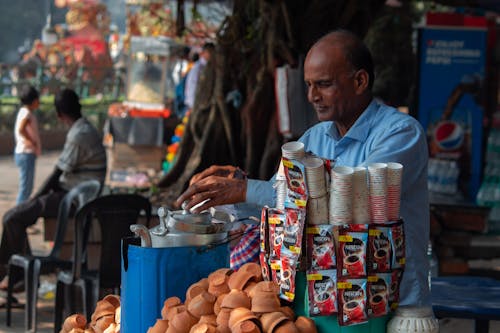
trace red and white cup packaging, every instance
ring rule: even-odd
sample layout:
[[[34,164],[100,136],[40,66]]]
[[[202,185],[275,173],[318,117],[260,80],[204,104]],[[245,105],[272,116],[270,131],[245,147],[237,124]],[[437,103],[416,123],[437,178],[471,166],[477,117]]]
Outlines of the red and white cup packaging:
[[[305,220],[305,210],[289,208],[286,208],[285,211],[286,217],[284,229],[284,234],[280,259],[282,256],[282,254],[285,249],[290,252],[297,261],[300,256],[302,245],[302,240],[304,228]]]
[[[260,228],[260,239],[259,243],[260,251],[265,253],[269,253],[268,232],[269,231],[268,224],[268,218],[267,220],[268,212],[269,207],[265,206],[264,206],[261,211]]]
[[[268,263],[268,258],[266,253],[264,252],[260,252],[259,255],[259,261],[261,268],[263,279],[265,281],[270,281],[271,279],[271,271],[270,267]]]
[[[287,185],[287,195],[285,201],[285,208],[306,209],[307,202],[308,196],[306,183],[305,176],[305,167],[300,162],[283,157],[282,161],[284,168]]]
[[[390,239],[391,234],[390,231],[391,229],[385,225],[373,224],[369,225],[368,250],[368,273],[378,273],[389,272],[391,268],[392,243]]]
[[[307,250],[307,257],[309,260],[309,269],[314,270],[329,270],[336,267],[336,263],[333,225],[326,224],[324,225],[319,225],[311,226],[306,228]]]
[[[338,298],[338,310],[339,308],[338,322],[340,326],[347,326],[364,323],[368,321],[367,308],[367,279],[362,279],[338,278],[337,286]]]
[[[396,269],[404,267],[406,258],[405,243],[404,226],[402,220],[398,221],[390,224],[390,234],[391,246],[393,250],[393,253],[391,267],[392,269]]]
[[[338,312],[337,301],[336,275],[337,273],[335,269],[331,270],[323,270],[319,271],[315,270],[311,270],[307,271],[309,316],[324,316],[331,315]]]
[[[280,260],[282,269],[280,277],[280,284],[279,282],[280,290],[280,298],[281,298],[292,303],[295,297],[295,291],[296,285],[295,280],[297,260],[296,258],[285,250],[283,255]]]
[[[403,273],[403,269],[397,269],[392,271],[391,276],[391,280],[389,292],[389,303],[390,309],[394,311],[398,306],[399,302],[399,288]]]
[[[378,273],[373,275],[369,275],[367,279],[368,283],[367,290],[368,307],[367,312],[370,317],[378,317],[383,316],[389,313],[389,297],[391,278],[391,273]]]
[[[285,224],[286,216],[284,211],[278,209],[270,208],[268,211],[268,216],[269,236],[268,240],[269,244],[269,256],[271,260],[279,260],[283,241]]]
[[[337,268],[339,277],[346,277],[355,278],[366,277],[367,273],[366,265],[367,253],[368,231],[368,225],[354,224],[338,226],[338,239]]]

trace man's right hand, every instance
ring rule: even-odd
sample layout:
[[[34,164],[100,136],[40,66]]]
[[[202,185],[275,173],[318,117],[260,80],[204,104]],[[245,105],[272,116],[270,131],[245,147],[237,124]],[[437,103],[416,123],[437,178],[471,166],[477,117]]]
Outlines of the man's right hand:
[[[194,176],[190,181],[190,185],[186,191],[180,195],[176,202],[176,206],[180,207],[184,201],[188,203],[182,208],[189,210],[193,207],[197,206],[193,212],[198,213],[211,207],[220,205],[244,202],[246,198],[247,179],[245,173],[239,168],[231,166],[213,166]]]
[[[194,184],[207,177],[212,176],[225,177],[231,179],[235,178],[236,179],[246,179],[246,173],[239,168],[234,166],[228,165],[222,166],[214,165],[193,176],[190,181],[190,185]]]

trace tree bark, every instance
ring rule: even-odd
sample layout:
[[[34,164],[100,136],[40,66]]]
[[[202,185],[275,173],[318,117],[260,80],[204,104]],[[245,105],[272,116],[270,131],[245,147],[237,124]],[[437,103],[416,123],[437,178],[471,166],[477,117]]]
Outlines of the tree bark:
[[[276,66],[284,64],[296,65],[300,55],[305,55],[309,47],[321,36],[337,27],[345,28],[353,31],[361,36],[365,34],[378,9],[382,7],[385,0],[363,1],[359,0],[327,1],[323,0],[277,1],[255,0],[233,0],[233,14],[225,19],[217,34],[217,49],[213,81],[199,82],[200,90],[211,97],[207,99],[209,103],[203,103],[197,106],[198,112],[193,112],[189,121],[189,131],[181,143],[180,154],[174,167],[161,181],[159,185],[169,191],[173,192],[172,197],[185,187],[193,174],[212,164],[233,164],[244,168],[252,178],[267,179],[275,172],[280,158],[280,147],[285,141],[278,131],[274,87],[274,73]],[[242,97],[242,105],[227,104],[226,97],[229,91],[239,93]]]

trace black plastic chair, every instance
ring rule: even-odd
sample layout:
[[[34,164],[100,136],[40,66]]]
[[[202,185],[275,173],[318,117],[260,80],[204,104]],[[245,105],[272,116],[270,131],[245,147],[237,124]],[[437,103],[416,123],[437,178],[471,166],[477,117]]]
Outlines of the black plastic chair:
[[[11,315],[13,286],[14,284],[13,273],[14,267],[20,268],[24,270],[24,280],[26,296],[25,313],[25,327],[26,331],[32,330],[36,333],[36,309],[37,305],[39,280],[40,274],[45,274],[53,272],[57,269],[67,268],[71,267],[71,261],[61,259],[60,256],[71,212],[77,210],[89,201],[95,198],[99,195],[101,188],[101,183],[95,180],[89,180],[81,183],[69,191],[64,197],[59,207],[57,221],[56,231],[53,248],[48,256],[39,256],[16,254],[12,255],[9,261],[8,270],[9,281],[7,293],[6,309],[7,313],[6,318],[7,327],[11,325]]]
[[[75,220],[75,238],[72,270],[59,272],[57,281],[54,327],[54,332],[60,332],[66,299],[69,299],[69,309],[70,313],[76,312],[75,297],[66,297],[66,291],[70,292],[77,288],[81,291],[82,309],[90,322],[92,310],[99,298],[99,290],[104,289],[112,290],[118,294],[121,281],[121,239],[131,235],[130,225],[137,223],[141,211],[145,211],[146,217],[146,225],[148,225],[151,217],[151,202],[146,198],[137,194],[114,194],[100,197],[88,203],[78,211]],[[101,246],[99,268],[96,272],[89,270],[80,263],[85,261],[88,241],[92,219],[96,217],[101,231]]]

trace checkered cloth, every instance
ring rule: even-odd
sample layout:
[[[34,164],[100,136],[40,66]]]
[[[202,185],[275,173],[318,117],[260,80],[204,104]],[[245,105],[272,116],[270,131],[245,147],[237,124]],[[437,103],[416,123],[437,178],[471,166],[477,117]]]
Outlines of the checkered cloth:
[[[259,250],[260,234],[259,225],[252,225],[248,224],[243,232],[243,234],[239,242],[231,249],[230,258],[230,267],[235,270],[244,264],[250,262],[254,262],[259,263]]]

